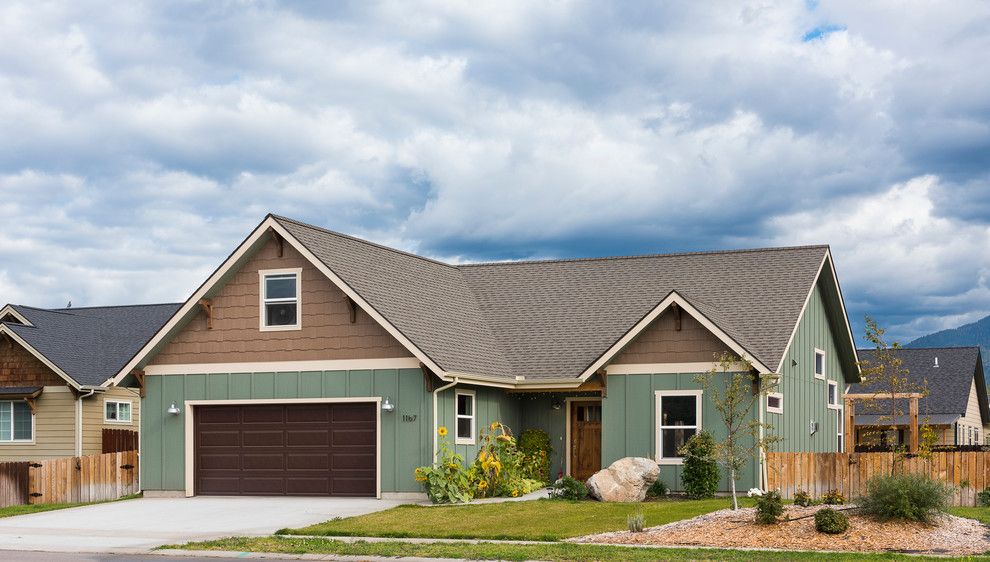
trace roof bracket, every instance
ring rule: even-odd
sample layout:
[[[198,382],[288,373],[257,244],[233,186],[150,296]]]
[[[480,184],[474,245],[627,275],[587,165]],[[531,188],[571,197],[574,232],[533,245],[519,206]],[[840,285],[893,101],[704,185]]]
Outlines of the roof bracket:
[[[144,399],[145,395],[145,373],[140,370],[136,370],[132,372],[132,374],[137,382],[139,387],[139,396]]]
[[[30,408],[33,417],[36,413],[36,407],[35,398],[33,397],[25,397],[24,400]]]
[[[352,298],[348,296],[347,298],[349,306],[350,315],[349,320],[352,324],[356,323],[357,313],[357,304]]]
[[[272,231],[273,238],[277,245],[278,253],[279,258],[283,257],[284,253],[284,238],[277,231],[273,230]]]
[[[601,390],[600,390],[602,398],[607,398],[607,384],[608,378],[606,369],[598,369],[597,373],[600,378],[601,382]]]
[[[435,378],[431,370],[424,363],[420,362],[419,365],[423,375],[424,379],[424,384],[426,392],[431,393],[433,392],[435,387],[434,382],[435,382]]]
[[[674,314],[675,324],[675,331],[681,331],[682,327],[682,320],[681,307],[675,302],[671,304],[671,308]]]
[[[213,329],[213,324],[212,305],[210,300],[203,298],[197,302],[206,314],[207,320],[207,329]]]

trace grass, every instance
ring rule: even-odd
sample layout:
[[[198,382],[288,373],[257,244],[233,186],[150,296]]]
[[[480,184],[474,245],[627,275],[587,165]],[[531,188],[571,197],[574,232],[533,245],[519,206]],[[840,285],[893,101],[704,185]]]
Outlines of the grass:
[[[134,494],[117,499],[98,502],[74,503],[39,504],[21,505],[17,505],[0,508],[0,518],[12,517],[22,515],[72,508],[133,499],[141,496],[141,494]]]
[[[489,504],[433,507],[406,505],[362,516],[333,520],[301,528],[280,530],[277,534],[333,536],[404,537],[550,541],[596,533],[626,529],[628,515],[642,512],[646,526],[655,526],[696,516],[729,507],[731,502],[727,497],[707,500],[668,500],[640,503],[604,503],[589,501],[542,500]],[[745,505],[752,505],[752,501],[746,500]]]
[[[525,560],[568,561],[599,561],[603,562],[672,560],[765,561],[807,561],[824,559],[842,561],[881,561],[894,560],[927,561],[944,561],[950,558],[911,556],[888,553],[873,554],[769,551],[754,551],[711,549],[644,548],[560,543],[532,544],[511,544],[481,543],[477,544],[439,543],[415,544],[395,541],[346,543],[338,540],[313,538],[265,537],[261,538],[233,538],[160,547],[164,549],[209,550],[295,554],[326,554],[360,556],[423,557],[521,561]],[[990,560],[985,557],[970,557],[965,560]]]
[[[951,514],[960,517],[974,519],[985,525],[990,525],[990,507],[951,507],[947,510]]]

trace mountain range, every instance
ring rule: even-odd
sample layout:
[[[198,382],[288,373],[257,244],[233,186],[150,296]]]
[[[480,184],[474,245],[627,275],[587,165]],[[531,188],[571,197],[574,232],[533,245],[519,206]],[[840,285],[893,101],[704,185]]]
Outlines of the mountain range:
[[[975,322],[950,329],[943,330],[918,338],[903,346],[911,348],[932,347],[971,346],[980,346],[985,376],[990,383],[990,330],[990,315]]]

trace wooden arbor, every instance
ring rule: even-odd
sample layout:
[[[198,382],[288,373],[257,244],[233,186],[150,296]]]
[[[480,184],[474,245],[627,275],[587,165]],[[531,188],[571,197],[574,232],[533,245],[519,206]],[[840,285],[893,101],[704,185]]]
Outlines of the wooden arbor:
[[[909,418],[910,434],[908,452],[917,452],[919,445],[919,428],[918,424],[919,408],[919,400],[924,394],[916,392],[896,392],[894,393],[874,393],[848,394],[844,395],[845,423],[845,430],[844,443],[855,452],[855,400],[884,400],[909,399]]]

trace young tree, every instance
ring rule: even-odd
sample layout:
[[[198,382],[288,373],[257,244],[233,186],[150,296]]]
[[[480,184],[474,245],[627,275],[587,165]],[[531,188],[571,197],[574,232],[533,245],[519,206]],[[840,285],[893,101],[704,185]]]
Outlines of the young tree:
[[[725,439],[716,445],[716,459],[728,470],[734,509],[738,509],[736,483],[740,472],[746,465],[780,439],[772,434],[772,426],[760,422],[757,416],[752,415],[754,409],[767,394],[776,389],[776,378],[760,377],[749,362],[730,353],[724,353],[717,357],[717,365],[707,372],[697,376],[696,380],[702,385],[705,397],[712,402],[726,432]]]

